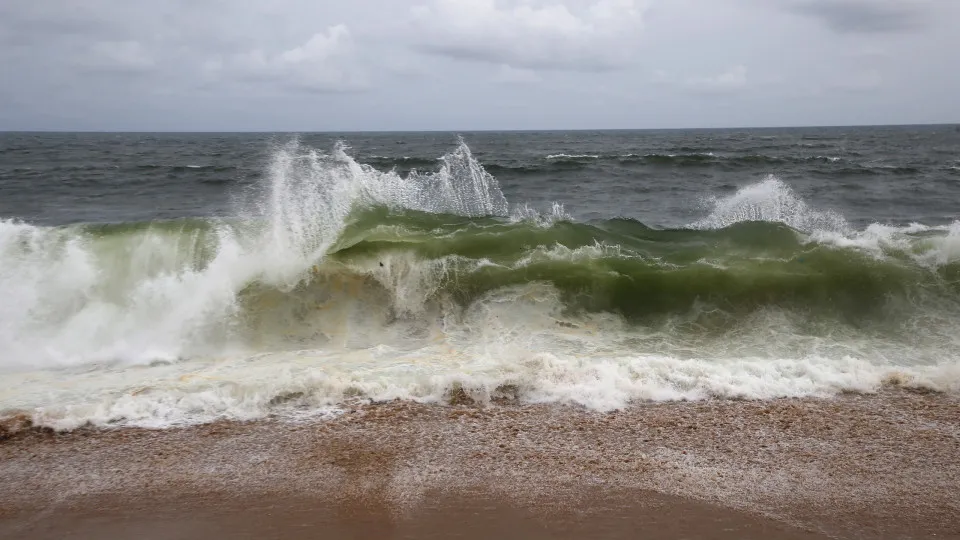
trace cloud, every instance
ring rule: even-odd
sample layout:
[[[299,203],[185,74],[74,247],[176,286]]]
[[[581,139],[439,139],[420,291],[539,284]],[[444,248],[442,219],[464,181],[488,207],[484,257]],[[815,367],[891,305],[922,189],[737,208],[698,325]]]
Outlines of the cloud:
[[[681,77],[669,72],[662,70],[655,71],[652,78],[652,82],[659,85],[670,85],[693,93],[706,94],[721,94],[737,92],[746,89],[749,84],[747,67],[743,65],[736,65],[720,73],[706,76],[699,76]]]
[[[840,77],[830,85],[830,89],[851,92],[868,92],[873,91],[879,88],[883,85],[883,77],[879,70],[875,69],[866,69],[853,72]]]
[[[795,12],[818,19],[836,32],[845,33],[878,33],[911,31],[921,27],[927,18],[927,3],[920,0],[803,0],[791,4],[790,8]]]
[[[165,0],[0,0],[0,90],[9,106],[0,110],[0,128],[117,129],[408,129],[657,127],[808,123],[958,121],[959,117],[960,71],[947,69],[960,46],[960,36],[951,23],[960,19],[960,0],[541,0],[353,0],[349,2],[306,0]],[[795,101],[815,90],[821,93],[801,108]],[[657,67],[666,70],[653,85],[650,76]]]
[[[54,0],[39,2],[31,0],[4,0],[0,5],[0,41],[23,45],[40,44],[54,40],[70,39],[83,36],[102,40],[107,39],[118,40],[131,39],[133,32],[130,22],[136,20],[140,10],[133,2],[117,2],[113,0],[89,0],[66,3]]]
[[[508,65],[501,65],[493,79],[498,82],[512,84],[524,84],[541,82],[542,78],[533,70],[518,68],[514,68]]]
[[[697,91],[711,93],[722,93],[740,90],[746,87],[748,83],[747,75],[748,71],[746,67],[742,65],[737,65],[719,74],[705,77],[694,77],[687,80],[686,84],[688,88]]]
[[[357,66],[354,57],[354,48],[350,32],[345,25],[336,25],[313,35],[301,45],[272,54],[258,48],[223,58],[217,57],[207,62],[204,67],[208,78],[271,83],[290,89],[324,93],[333,92],[349,92],[363,90],[367,85],[366,79]]]
[[[79,65],[83,70],[95,72],[123,74],[133,74],[146,73],[155,67],[155,61],[148,54],[140,43],[136,41],[106,41],[95,43],[89,47],[87,55],[79,61]]]
[[[892,59],[892,55],[882,48],[875,46],[861,46],[851,50],[847,50],[842,53],[843,57],[851,61],[861,65],[865,63],[870,64],[882,63]]]
[[[430,4],[412,8],[412,23],[418,46],[423,51],[459,60],[478,61],[504,65],[514,68],[539,70],[602,71],[619,68],[629,63],[633,56],[632,39],[642,27],[642,17],[645,10],[637,0],[600,0],[586,5],[582,3],[481,0],[435,0]]]

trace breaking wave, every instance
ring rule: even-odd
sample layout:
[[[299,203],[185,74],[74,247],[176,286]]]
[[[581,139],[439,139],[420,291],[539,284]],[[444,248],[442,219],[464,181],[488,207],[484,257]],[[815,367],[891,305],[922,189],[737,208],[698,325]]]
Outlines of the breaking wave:
[[[85,423],[153,425],[332,411],[348,400],[415,399],[440,400],[457,388],[482,401],[505,395],[524,401],[561,401],[608,410],[636,400],[825,395],[845,390],[872,391],[891,376],[941,390],[957,390],[957,323],[960,306],[960,225],[853,228],[840,214],[812,208],[775,176],[710,201],[708,215],[684,228],[668,230],[621,218],[577,223],[558,205],[546,213],[508,204],[496,181],[462,143],[433,163],[432,172],[387,173],[353,159],[343,145],[324,152],[293,142],[275,150],[255,205],[229,219],[203,219],[49,228],[11,221],[0,221],[0,368],[4,373],[0,409],[28,411],[38,423],[66,429]]]

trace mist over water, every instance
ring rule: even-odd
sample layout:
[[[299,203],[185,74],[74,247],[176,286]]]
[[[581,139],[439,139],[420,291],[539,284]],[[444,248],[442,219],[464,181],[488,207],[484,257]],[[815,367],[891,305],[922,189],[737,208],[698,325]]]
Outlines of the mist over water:
[[[341,142],[322,149],[297,140],[273,143],[258,182],[233,188],[232,209],[216,216],[105,223],[34,224],[24,218],[0,220],[0,326],[0,411],[26,411],[41,423],[67,429],[86,423],[161,426],[226,418],[330,414],[349,401],[403,398],[440,402],[458,388],[480,401],[500,398],[530,402],[563,402],[610,410],[638,400],[829,395],[842,391],[872,391],[888,380],[951,392],[960,388],[957,321],[960,314],[960,225],[954,221],[886,223],[849,219],[841,210],[811,204],[780,174],[768,172],[738,186],[684,199],[691,216],[682,224],[665,226],[630,217],[629,208],[612,206],[603,218],[578,213],[578,184],[569,184],[570,198],[507,200],[500,182],[461,139],[436,156],[365,162]],[[631,160],[616,152],[570,153],[555,150],[535,159],[548,175],[559,162]],[[661,167],[664,160],[638,149],[647,166]],[[621,182],[620,170],[605,186],[614,197]],[[697,163],[703,164],[724,159],[716,152]],[[770,167],[768,160],[755,160],[758,171]]]

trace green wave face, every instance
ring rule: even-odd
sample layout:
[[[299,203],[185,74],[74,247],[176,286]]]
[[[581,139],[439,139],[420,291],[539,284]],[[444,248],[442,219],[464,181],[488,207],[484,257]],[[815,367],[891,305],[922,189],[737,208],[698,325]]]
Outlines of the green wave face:
[[[264,348],[303,347],[329,342],[344,319],[359,321],[351,329],[398,327],[409,336],[426,335],[437,320],[460,326],[477,309],[487,309],[489,302],[516,302],[519,311],[525,302],[558,303],[550,318],[558,328],[586,328],[596,316],[614,316],[623,322],[625,334],[637,336],[639,350],[697,355],[731,349],[751,352],[762,345],[770,356],[792,350],[808,353],[822,340],[839,355],[838,343],[872,343],[884,355],[902,347],[917,347],[916,358],[951,341],[960,307],[960,266],[955,262],[931,262],[930,254],[943,249],[944,232],[908,234],[880,247],[841,247],[779,224],[748,221],[717,230],[656,230],[635,221],[619,219],[588,223],[472,218],[376,208],[352,214],[349,223],[325,257],[317,260],[291,289],[254,282],[243,289],[237,322],[250,342]]]
[[[299,305],[298,296],[331,296],[329,289],[351,284],[353,295],[376,297],[378,303],[399,314],[421,310],[440,301],[466,310],[474,301],[496,290],[534,283],[554,286],[567,313],[611,312],[637,325],[654,324],[666,317],[698,313],[707,325],[730,324],[766,308],[788,309],[806,318],[832,321],[857,327],[897,323],[926,310],[960,314],[960,262],[931,263],[925,257],[943,238],[935,234],[903,235],[908,241],[871,250],[824,244],[783,224],[745,221],[719,230],[657,230],[632,220],[618,219],[586,223],[557,220],[548,223],[490,217],[476,218],[377,208],[351,213],[347,226],[327,253],[302,270],[293,283],[280,286],[253,279],[243,287],[243,309],[256,310],[261,297],[280,296]],[[93,239],[94,252],[124,257],[145,244],[167,247],[153,252],[154,275],[189,267],[202,272],[219,248],[217,234],[224,227],[237,231],[258,229],[249,223],[217,224],[201,220],[84,227],[81,233]],[[127,279],[143,279],[143,266],[152,263],[142,261],[139,270],[120,265],[108,281],[115,286]],[[406,283],[403,302],[397,303],[395,286],[415,278],[417,283]]]
[[[931,268],[916,259],[926,245],[923,237],[914,238],[911,251],[891,249],[879,253],[839,248],[810,241],[805,235],[780,224],[745,222],[717,230],[656,230],[626,219],[583,224],[562,221],[543,226],[528,222],[511,223],[493,220],[471,220],[411,213],[389,214],[373,212],[361,216],[345,231],[324,268],[346,267],[354,272],[379,271],[371,265],[408,256],[422,264],[448,259],[455,261],[445,266],[434,294],[447,294],[464,306],[490,290],[532,282],[548,282],[562,292],[565,306],[571,310],[610,311],[639,322],[658,315],[681,314],[707,304],[734,316],[771,306],[801,311],[854,324],[897,318],[898,312],[919,309],[925,299],[940,301],[957,297],[956,262]]]

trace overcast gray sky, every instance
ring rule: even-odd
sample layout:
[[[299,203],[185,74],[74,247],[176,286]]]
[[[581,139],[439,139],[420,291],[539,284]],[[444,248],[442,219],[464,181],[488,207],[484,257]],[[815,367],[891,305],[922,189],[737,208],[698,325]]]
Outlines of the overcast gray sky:
[[[960,122],[960,0],[351,0],[1,0],[0,13],[0,129],[332,131],[347,130],[643,128]]]

